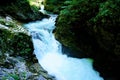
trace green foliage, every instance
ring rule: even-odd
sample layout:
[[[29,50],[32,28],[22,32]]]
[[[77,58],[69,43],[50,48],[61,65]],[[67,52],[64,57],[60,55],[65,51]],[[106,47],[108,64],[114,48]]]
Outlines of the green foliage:
[[[7,80],[11,78],[13,78],[15,80],[20,80],[19,76],[16,74],[8,74],[8,76],[6,76],[2,77],[2,80]]]
[[[34,5],[32,5],[31,8],[32,11],[36,12],[40,9]]]
[[[54,13],[59,13],[63,6],[64,1],[67,1],[65,0],[46,0],[45,10],[46,9],[48,11],[50,11]]]
[[[11,77],[15,79],[16,80],[20,80],[19,76],[16,74],[9,74],[10,76]]]
[[[118,5],[119,1],[115,0],[116,1],[109,0],[105,2],[100,4],[99,12],[95,18],[94,17],[94,22],[98,21],[98,19],[103,18],[104,18],[102,21],[104,22],[106,20],[103,20],[107,18],[104,17],[108,17],[107,16],[116,20],[115,18],[118,18],[120,15],[118,14],[119,12],[119,6]]]
[[[119,11],[120,5],[118,4],[120,1],[118,0],[107,0],[107,1],[101,4],[100,5],[99,12],[95,17],[90,20],[90,23],[91,21],[92,25],[90,25],[95,27],[91,27],[91,29],[94,33],[96,37],[98,43],[100,47],[101,48],[108,52],[108,53],[117,54],[117,56],[119,52],[114,51],[117,49],[115,46],[120,46],[119,42],[117,41],[119,33],[120,26],[119,21],[120,23],[120,9]]]
[[[4,25],[5,25],[5,19],[0,18],[0,23]]]
[[[75,50],[75,49],[85,51],[85,52],[91,54],[89,53],[94,53],[95,49],[96,51],[98,47],[103,49],[103,51],[112,52],[114,53],[114,48],[112,48],[116,45],[116,41],[115,43],[112,42],[117,40],[116,39],[115,37],[118,35],[120,27],[119,23],[120,21],[120,12],[119,7],[120,9],[119,3],[120,1],[118,0],[81,0],[71,0],[73,1],[64,2],[68,4],[69,5],[64,8],[66,9],[61,10],[60,14],[58,17],[56,25],[57,26],[55,30],[55,34],[56,38],[66,46],[67,46]]]

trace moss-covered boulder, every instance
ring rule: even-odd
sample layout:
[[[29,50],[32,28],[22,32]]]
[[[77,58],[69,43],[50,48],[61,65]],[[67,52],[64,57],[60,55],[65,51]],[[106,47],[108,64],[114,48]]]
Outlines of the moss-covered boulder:
[[[97,1],[91,2],[93,1],[86,0],[88,1],[81,0],[79,1],[72,1],[71,0],[70,5],[68,5],[65,9],[61,11],[59,17],[58,15],[56,26],[57,26],[55,30],[55,34],[56,38],[66,46],[75,50],[82,51],[86,53],[86,54],[92,52],[92,47],[90,46],[94,46],[95,41],[92,35],[89,34],[89,29],[87,28],[87,24],[89,27],[89,25],[88,21],[94,17],[95,17],[98,12],[99,12],[99,7],[98,9],[100,1],[96,5]]]
[[[42,14],[39,10],[39,6],[37,5],[33,5],[29,4],[31,3],[31,0],[2,0],[2,2],[0,4],[0,15],[1,15],[5,16],[9,14],[10,15],[17,19],[18,20],[26,22],[35,20],[40,19],[44,18],[42,17],[47,17],[47,16]]]
[[[23,55],[28,55],[33,53],[33,47],[31,38],[28,34],[26,30],[21,26],[16,24],[15,22],[10,22],[12,23],[8,22],[5,22],[3,23],[7,25],[0,24],[0,49],[2,53],[5,53],[10,52],[12,56],[13,55],[16,56],[21,55],[25,56]]]
[[[118,0],[91,0],[93,1],[87,0],[82,0],[76,1],[78,0],[74,0],[70,2],[70,4],[65,9],[61,11],[59,16],[58,16],[56,25],[55,34],[56,38],[64,45],[68,47],[73,50],[81,51],[89,57],[93,58],[94,60],[94,65],[97,70],[101,72],[102,76],[106,77],[112,77],[116,78],[112,80],[118,80],[119,77],[116,73],[120,71],[119,65],[120,61],[120,42],[119,44],[120,38],[120,30],[119,32],[120,26],[120,9],[119,11],[120,5],[119,6],[120,1]]]
[[[31,38],[31,37],[27,31],[23,26],[22,28],[22,24],[16,20],[12,19],[10,16],[2,17],[0,15],[0,80],[53,80],[54,78],[54,77],[48,74],[47,71],[44,70],[38,62],[35,55],[33,53],[33,44]]]

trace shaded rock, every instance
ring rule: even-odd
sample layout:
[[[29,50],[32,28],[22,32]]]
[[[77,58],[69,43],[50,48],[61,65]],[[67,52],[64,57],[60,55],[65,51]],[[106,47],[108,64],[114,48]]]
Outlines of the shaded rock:
[[[44,70],[39,63],[31,63],[29,62],[29,64],[27,64],[29,66],[29,69],[32,73],[34,73],[35,76],[37,76],[37,79],[40,79],[40,80],[43,79],[43,80],[47,80],[50,79],[50,80],[53,80],[55,78],[47,73],[47,71]],[[33,79],[34,77],[32,76],[29,77],[30,80],[32,78]],[[37,76],[37,75],[40,75],[40,76]],[[35,78],[36,78],[36,77]]]
[[[68,55],[66,56],[71,57],[80,58],[87,57],[87,55],[81,51],[76,50],[72,50],[72,49],[63,45],[62,46],[62,53]]]
[[[25,22],[27,22],[35,20],[41,19],[45,17],[49,17],[48,16],[43,14],[40,12],[39,13],[39,8],[36,6],[31,6],[28,0],[11,0],[7,2],[9,3],[5,2],[3,1],[5,0],[2,0],[1,4],[2,3],[0,6],[0,15],[4,16],[9,15],[10,15],[18,20]]]
[[[118,4],[120,1],[116,0],[109,0],[105,1],[101,0],[93,1],[85,0],[87,1],[81,0],[77,1],[72,1],[65,9],[60,12],[60,14],[57,19],[56,24],[55,35],[58,40],[65,46],[73,50],[82,52],[83,53],[87,56],[84,57],[89,57],[94,59],[94,68],[100,72],[102,77],[103,76],[106,79],[111,77],[114,80],[119,80],[120,78],[120,77],[117,73],[118,71],[118,74],[120,70],[119,66],[120,60],[120,43],[119,38],[120,30],[119,32],[120,27],[120,23],[119,25],[120,19],[120,12],[119,8],[120,8],[119,4]],[[81,56],[81,53],[79,53],[78,56]],[[74,55],[74,53],[72,54],[71,52],[71,55]]]

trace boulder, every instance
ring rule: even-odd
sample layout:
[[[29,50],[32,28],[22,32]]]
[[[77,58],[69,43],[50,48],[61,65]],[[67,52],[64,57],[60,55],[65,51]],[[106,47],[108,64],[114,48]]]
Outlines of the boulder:
[[[38,62],[35,55],[33,53],[33,46],[31,37],[27,30],[16,20],[9,16],[5,16],[7,17],[0,17],[0,60],[0,80],[42,80],[53,80],[54,78],[54,77],[48,74],[47,71],[44,70]]]
[[[116,73],[118,72],[118,74],[120,70],[119,66],[120,60],[120,44],[119,42],[120,38],[120,33],[119,28],[120,30],[120,23],[119,25],[120,19],[120,9],[119,11],[120,6],[118,5],[119,1],[117,0],[109,0],[105,1],[99,0],[92,2],[94,1],[84,0],[81,0],[77,1],[73,1],[64,9],[60,12],[60,14],[57,19],[56,24],[56,28],[54,32],[57,40],[58,40],[65,46],[71,49],[76,51],[80,51],[80,53],[76,55],[79,57],[81,56],[81,52],[85,54],[86,56],[94,59],[94,68],[100,72],[103,77],[107,80],[108,76],[110,79],[110,76],[112,80],[119,80],[120,76]],[[74,55],[74,53],[71,53],[71,55]]]

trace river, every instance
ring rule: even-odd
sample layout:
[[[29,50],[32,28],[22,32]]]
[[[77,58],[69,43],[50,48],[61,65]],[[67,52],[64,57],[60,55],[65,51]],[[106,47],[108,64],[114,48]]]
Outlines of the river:
[[[51,75],[55,76],[56,78],[56,80],[105,80],[100,76],[99,72],[95,71],[93,68],[93,60],[88,58],[84,58],[80,59],[78,58],[68,57],[67,55],[63,54],[62,55],[61,46],[62,48],[61,43],[60,43],[56,40],[54,36],[53,31],[55,28],[55,22],[57,15],[52,15],[51,13],[50,18],[45,18],[39,21],[31,22],[27,24],[24,25],[29,31],[32,36],[32,39],[34,47],[34,53],[36,56],[39,62],[44,69]]]

